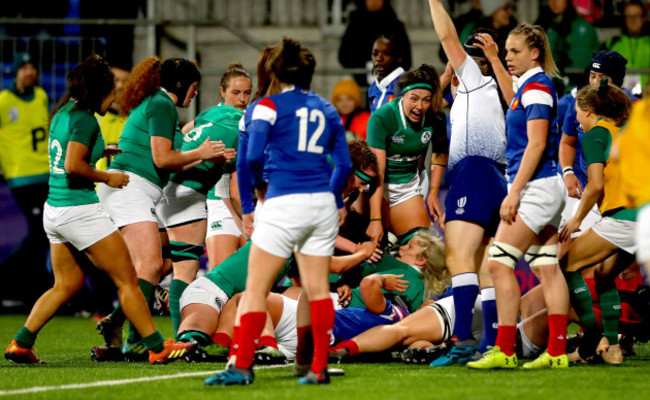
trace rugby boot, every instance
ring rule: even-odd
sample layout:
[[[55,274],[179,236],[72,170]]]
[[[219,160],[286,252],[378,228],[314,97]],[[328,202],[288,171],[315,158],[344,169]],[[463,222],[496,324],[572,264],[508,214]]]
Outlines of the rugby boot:
[[[31,348],[27,349],[20,347],[14,339],[5,351],[4,356],[5,359],[12,362],[22,364],[45,364],[45,361],[38,358],[35,354],[35,349]]]
[[[180,342],[176,342],[172,340],[168,340],[163,343],[163,351],[156,353],[149,351],[149,360],[151,364],[164,364],[183,358],[183,356],[192,351],[198,344],[196,341]]]
[[[531,369],[554,368],[568,368],[569,361],[568,360],[568,356],[565,354],[560,355],[555,357],[551,356],[545,351],[536,359],[530,362],[526,362],[523,366],[524,369]]]
[[[482,358],[476,361],[471,361],[466,364],[469,368],[476,369],[513,369],[517,367],[518,362],[516,354],[509,356],[500,351],[500,346],[488,346],[488,350],[483,354]]]

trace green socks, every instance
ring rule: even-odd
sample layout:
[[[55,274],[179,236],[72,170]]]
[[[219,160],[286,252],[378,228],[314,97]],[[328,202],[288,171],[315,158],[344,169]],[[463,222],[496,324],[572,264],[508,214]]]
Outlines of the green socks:
[[[605,279],[597,281],[596,288],[599,295],[601,313],[604,335],[607,338],[610,345],[614,345],[618,344],[618,337],[619,321],[621,310],[621,305],[618,290],[614,281]]]
[[[139,279],[139,285],[144,295],[147,305],[150,302],[153,292],[154,287],[151,283],[143,279]],[[127,340],[130,344],[132,344],[141,340],[141,336],[138,333],[134,326],[129,322],[129,334]]]
[[[164,350],[163,345],[164,339],[162,335],[158,330],[156,332],[142,339],[143,343],[147,348],[155,353],[159,353]]]
[[[38,334],[32,332],[24,326],[23,326],[15,336],[14,338],[19,346],[25,349],[29,349],[33,348],[37,335]]]
[[[180,332],[178,336],[178,341],[195,341],[201,346],[207,346],[213,343],[212,338],[206,333],[200,331],[194,330],[185,330],[187,331]]]
[[[170,285],[169,294],[169,307],[174,331],[174,335],[176,336],[181,323],[181,312],[179,303],[181,296],[186,288],[190,285],[182,280],[173,279]]]
[[[583,327],[592,326],[597,324],[595,314],[593,310],[593,304],[591,294],[580,272],[572,272],[566,271],[564,274],[568,285],[571,303],[579,318]]]

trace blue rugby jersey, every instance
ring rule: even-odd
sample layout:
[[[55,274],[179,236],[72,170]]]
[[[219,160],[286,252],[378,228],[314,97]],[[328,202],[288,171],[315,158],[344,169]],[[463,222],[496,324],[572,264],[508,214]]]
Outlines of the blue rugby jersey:
[[[252,173],[253,183],[256,188],[261,187],[264,181],[263,172],[268,174],[268,186],[266,198],[289,194],[304,193],[333,192],[338,208],[344,207],[341,192],[348,178],[351,167],[351,162],[344,129],[337,111],[330,103],[311,92],[295,87],[291,87],[284,92],[261,99],[253,108],[246,130],[249,134],[246,152],[246,158]],[[334,165],[334,172],[327,157],[329,154]]]
[[[246,122],[250,123],[251,119],[252,111],[261,99],[257,99],[247,107],[244,115],[241,119],[239,125],[239,140],[236,165],[239,193],[240,191],[240,199],[242,210],[242,214],[249,214],[254,212],[255,207],[252,194],[253,188],[253,182],[252,175],[246,157],[247,148],[248,148],[249,135],[246,129]]]
[[[548,133],[546,141],[546,147],[539,163],[532,176],[530,181],[551,176],[557,174],[557,95],[550,78],[546,75],[541,67],[537,67],[530,70],[520,77],[515,84],[516,92],[513,98],[506,116],[506,134],[507,138],[506,157],[509,161],[507,169],[510,184],[513,182],[520,166],[522,157],[528,143],[527,128],[527,121],[537,119],[545,119],[549,121]]]
[[[563,97],[570,97],[570,103],[567,108],[561,128],[564,134],[577,138],[574,163],[573,167],[574,172],[584,190],[587,182],[587,166],[582,151],[582,147],[581,145],[584,132],[577,120],[575,107],[576,101],[576,93],[572,92]],[[558,169],[561,170],[561,167],[558,162]]]
[[[397,83],[405,71],[402,67],[398,67],[388,75],[380,82],[376,79],[371,85],[368,91],[369,106],[371,114],[375,112],[377,109],[398,97]]]
[[[393,305],[387,298],[385,310],[380,314],[374,314],[368,311],[364,308],[356,307],[351,307],[338,310],[335,311],[335,321],[332,333],[334,344],[342,341],[351,339],[360,334],[374,327],[382,325],[389,325],[401,321],[409,315],[408,311],[401,307]]]

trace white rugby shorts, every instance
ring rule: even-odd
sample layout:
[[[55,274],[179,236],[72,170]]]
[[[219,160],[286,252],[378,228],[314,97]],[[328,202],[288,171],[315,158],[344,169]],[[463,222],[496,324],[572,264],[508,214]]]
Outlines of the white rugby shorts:
[[[204,304],[209,306],[216,310],[220,315],[224,306],[229,300],[229,298],[223,290],[208,278],[200,277],[192,282],[184,291],[179,301],[180,310],[191,304]]]
[[[637,258],[640,264],[650,262],[650,203],[640,208],[638,212],[637,219],[635,236],[637,247]]]
[[[239,237],[241,232],[237,226],[230,211],[223,200],[207,200],[208,217],[206,239],[209,237],[221,235],[231,235]]]
[[[158,224],[159,228],[165,228],[157,215],[156,207],[163,194],[163,190],[148,180],[134,173],[127,171],[119,171],[129,175],[129,184],[121,189],[113,188],[101,182],[97,188],[97,193],[102,206],[106,210],[113,220],[117,227],[120,227],[141,222],[154,222]]]
[[[253,243],[266,252],[278,257],[289,258],[293,252],[312,256],[325,257],[333,255],[335,239],[338,233],[338,212],[333,194],[329,192],[322,192],[318,193],[293,194],[274,197],[265,201],[263,207],[257,209],[255,216],[256,221],[252,239]]]
[[[602,217],[596,203],[583,220],[577,232],[572,233],[572,238],[575,238],[579,236],[584,232],[594,226]],[[560,224],[560,228],[564,226],[568,220],[574,216],[580,204],[580,200],[569,196],[567,192],[566,203],[562,215],[562,220]]]
[[[165,187],[162,199],[158,202],[156,210],[161,222],[166,227],[171,227],[181,225],[191,221],[207,219],[208,213],[206,202],[206,196],[189,187],[172,182],[169,182]]]
[[[387,201],[390,208],[402,203],[411,198],[417,196],[422,196],[420,184],[420,177],[416,174],[409,182],[400,184],[394,183],[385,183],[384,188],[384,197]]]
[[[629,254],[635,254],[637,247],[635,240],[635,232],[637,223],[634,221],[616,219],[609,217],[603,217],[600,221],[591,228],[596,234]]]
[[[521,192],[520,199],[520,204],[517,211],[523,222],[537,235],[547,226],[549,225],[559,228],[565,204],[565,200],[567,196],[567,190],[559,174],[553,176],[534,180],[527,183]]]
[[[43,217],[43,226],[50,243],[71,243],[77,250],[82,251],[113,233],[118,229],[99,203],[65,207],[54,207],[45,202]]]

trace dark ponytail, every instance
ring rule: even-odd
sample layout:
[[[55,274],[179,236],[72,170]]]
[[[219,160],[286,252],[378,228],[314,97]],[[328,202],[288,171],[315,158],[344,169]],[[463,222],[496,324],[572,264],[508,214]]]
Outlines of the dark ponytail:
[[[201,80],[201,75],[196,65],[191,61],[181,58],[172,58],[164,61],[161,68],[160,77],[160,85],[168,91],[176,95],[177,99],[176,105],[179,106],[183,104],[189,89],[192,84]]]
[[[282,43],[280,52],[274,60],[272,66],[273,72],[280,82],[292,84],[305,89],[309,89],[315,70],[316,62],[312,53],[298,42],[292,39],[284,38]]]
[[[55,107],[52,112],[52,116],[65,104],[69,101],[75,101],[75,108],[89,111],[93,113],[99,112],[103,101],[111,92],[114,86],[114,76],[109,65],[104,58],[94,53],[83,61],[68,73],[67,80],[68,91]]]

